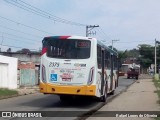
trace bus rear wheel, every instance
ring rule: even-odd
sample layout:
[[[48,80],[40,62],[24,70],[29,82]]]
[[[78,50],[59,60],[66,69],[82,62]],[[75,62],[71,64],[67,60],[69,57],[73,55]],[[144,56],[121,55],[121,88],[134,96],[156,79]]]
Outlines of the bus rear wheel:
[[[106,83],[105,88],[104,95],[100,97],[100,101],[102,102],[106,102],[107,101],[107,97],[108,85]]]
[[[110,95],[114,95],[115,91],[116,90],[112,90],[112,93],[111,91]]]
[[[62,102],[66,102],[70,100],[72,98],[70,96],[66,95],[59,95],[60,99]]]

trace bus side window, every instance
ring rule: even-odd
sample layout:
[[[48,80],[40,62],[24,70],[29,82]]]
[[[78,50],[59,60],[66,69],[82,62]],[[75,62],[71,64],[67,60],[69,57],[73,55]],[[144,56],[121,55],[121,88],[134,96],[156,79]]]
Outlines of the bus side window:
[[[111,65],[110,64],[110,52],[106,50],[105,53],[105,67],[109,69],[110,69]]]
[[[116,55],[113,55],[113,62],[114,60],[113,66],[116,71],[118,68],[118,59]]]
[[[97,59],[98,69],[101,69],[102,65],[101,64],[102,55],[101,54],[101,47],[99,46],[97,46]]]
[[[65,49],[61,49],[61,56],[62,58],[66,57],[66,54]]]

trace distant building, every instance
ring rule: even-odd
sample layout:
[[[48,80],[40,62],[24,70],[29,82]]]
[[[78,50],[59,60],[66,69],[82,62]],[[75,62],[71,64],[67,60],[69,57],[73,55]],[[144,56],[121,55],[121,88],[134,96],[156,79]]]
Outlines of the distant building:
[[[128,59],[127,57],[123,63],[124,64],[134,64],[132,63],[138,64],[137,58],[129,57]]]
[[[18,72],[17,76],[18,80],[17,78],[17,83],[18,87],[33,86],[37,85],[39,82],[39,73],[40,59],[40,55],[41,57],[40,53],[36,52],[36,53],[29,52],[25,53],[15,52],[0,52],[0,55],[7,56],[11,57],[16,58],[18,59],[18,63],[17,68]]]
[[[0,52],[0,55],[9,56],[10,57],[19,58],[17,59],[21,62],[32,62],[36,64],[40,64],[40,52],[32,53],[33,52],[29,53],[25,53],[13,52]]]
[[[8,57],[0,55],[0,88],[16,89],[17,87],[17,60],[18,62],[17,58],[12,57]]]

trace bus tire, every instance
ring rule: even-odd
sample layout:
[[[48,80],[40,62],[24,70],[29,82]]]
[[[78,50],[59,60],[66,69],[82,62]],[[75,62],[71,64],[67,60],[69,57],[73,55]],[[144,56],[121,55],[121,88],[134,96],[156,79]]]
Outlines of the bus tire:
[[[116,81],[115,83],[115,87],[110,93],[110,95],[114,95],[116,87]]]
[[[59,95],[61,101],[64,102],[69,101],[69,96],[65,95]]]
[[[110,92],[110,95],[114,95],[115,91],[116,90],[112,90],[112,92]]]
[[[117,82],[115,80],[115,90],[117,87]]]

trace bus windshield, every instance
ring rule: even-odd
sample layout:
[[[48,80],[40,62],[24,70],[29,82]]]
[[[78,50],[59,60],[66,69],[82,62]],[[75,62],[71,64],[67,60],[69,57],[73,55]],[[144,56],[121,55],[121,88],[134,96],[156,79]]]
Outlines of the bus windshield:
[[[47,38],[47,39],[43,41],[43,47],[47,48],[47,57],[55,58],[66,59],[86,59],[90,57],[91,41],[87,40],[68,39],[61,39]]]

